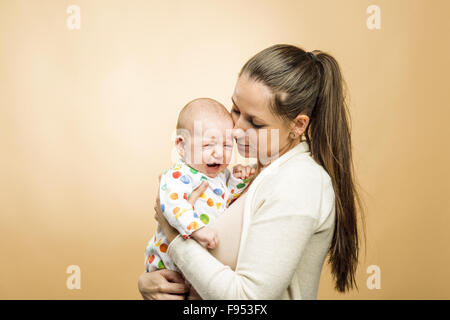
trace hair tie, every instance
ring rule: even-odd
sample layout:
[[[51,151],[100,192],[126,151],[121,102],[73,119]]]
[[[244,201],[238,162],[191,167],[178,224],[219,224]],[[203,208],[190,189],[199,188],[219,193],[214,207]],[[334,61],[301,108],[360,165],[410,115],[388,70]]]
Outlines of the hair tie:
[[[312,58],[315,63],[317,60],[316,56],[312,53],[314,52],[307,52],[311,57]]]

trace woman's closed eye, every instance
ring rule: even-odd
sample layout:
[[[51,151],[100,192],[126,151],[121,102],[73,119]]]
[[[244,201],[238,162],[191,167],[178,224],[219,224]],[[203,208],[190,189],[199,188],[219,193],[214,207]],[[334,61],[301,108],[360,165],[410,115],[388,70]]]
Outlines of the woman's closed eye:
[[[257,129],[264,127],[266,125],[259,124],[255,124],[253,121],[253,119],[249,118],[245,120],[250,123],[250,125]],[[240,113],[240,111],[234,108],[232,108],[231,112],[237,114],[235,115],[239,115]]]
[[[260,125],[256,124],[252,121],[251,120],[251,124],[254,128],[258,129],[264,127],[264,125]]]

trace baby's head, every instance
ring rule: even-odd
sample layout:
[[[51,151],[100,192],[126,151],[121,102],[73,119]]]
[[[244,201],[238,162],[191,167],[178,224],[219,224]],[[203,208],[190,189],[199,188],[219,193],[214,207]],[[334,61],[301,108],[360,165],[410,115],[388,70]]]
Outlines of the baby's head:
[[[213,99],[207,98],[199,98],[188,103],[180,112],[177,125],[177,136],[175,141],[178,152],[182,158],[188,165],[210,177],[216,177],[223,170],[227,167],[231,159],[233,144],[232,132],[233,126],[231,115],[223,105]]]

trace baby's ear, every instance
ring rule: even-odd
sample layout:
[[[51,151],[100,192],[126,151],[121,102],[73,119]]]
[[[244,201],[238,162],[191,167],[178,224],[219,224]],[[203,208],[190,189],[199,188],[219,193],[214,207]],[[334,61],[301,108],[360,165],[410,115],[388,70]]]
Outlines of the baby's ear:
[[[181,135],[177,135],[175,139],[175,146],[180,156],[183,157],[185,156],[185,140],[183,136]]]

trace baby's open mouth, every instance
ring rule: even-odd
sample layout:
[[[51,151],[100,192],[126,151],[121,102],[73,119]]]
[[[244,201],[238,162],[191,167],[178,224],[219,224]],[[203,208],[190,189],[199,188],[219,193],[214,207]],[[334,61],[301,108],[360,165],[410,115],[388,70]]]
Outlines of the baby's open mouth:
[[[207,164],[208,167],[215,168],[219,167],[221,164],[215,163],[211,163],[213,164]]]

